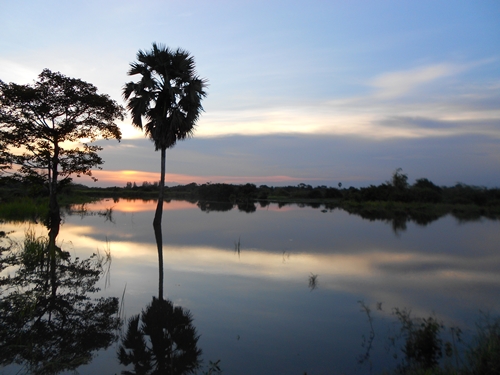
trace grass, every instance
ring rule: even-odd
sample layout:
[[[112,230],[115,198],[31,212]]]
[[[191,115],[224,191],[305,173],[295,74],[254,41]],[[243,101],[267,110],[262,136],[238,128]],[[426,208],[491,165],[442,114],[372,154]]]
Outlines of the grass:
[[[43,220],[48,214],[48,200],[45,199],[22,198],[24,199],[17,199],[10,201],[0,203],[0,218],[10,221],[17,222],[22,222],[26,221],[33,222],[37,222]]]
[[[476,324],[476,334],[471,345],[466,354],[466,370],[465,374],[492,374],[500,374],[500,318],[495,319],[488,316],[483,316],[483,319]]]
[[[6,198],[4,197],[0,202],[0,219],[12,222],[26,222],[26,221],[34,223],[43,222],[48,217],[49,211],[49,202],[48,197],[39,198],[27,197],[18,197]],[[60,195],[58,199],[60,207],[69,206],[67,205],[89,203],[94,201],[97,199],[88,196],[76,195]]]
[[[395,357],[400,359],[395,369],[381,372],[385,375],[500,375],[500,316],[494,317],[481,312],[474,331],[466,343],[463,338],[463,330],[459,327],[447,327],[434,316],[423,318],[413,316],[410,310],[394,308],[392,313],[400,329],[387,338],[388,343],[387,348]],[[375,335],[373,323],[373,318],[370,307],[361,301],[361,310],[368,318],[370,333],[368,338],[363,336],[362,346],[365,351],[359,358],[359,364],[370,364],[370,373],[371,369],[370,353]]]

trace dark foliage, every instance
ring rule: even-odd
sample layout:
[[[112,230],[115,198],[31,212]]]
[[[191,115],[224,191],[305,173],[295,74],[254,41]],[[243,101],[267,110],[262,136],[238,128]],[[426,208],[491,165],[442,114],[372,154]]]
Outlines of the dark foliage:
[[[0,282],[0,365],[8,365],[14,363],[23,364],[30,374],[52,374],[75,369],[91,361],[95,352],[112,344],[117,338],[117,331],[121,323],[118,315],[118,299],[111,297],[92,300],[88,295],[99,291],[95,285],[103,273],[103,260],[95,256],[85,260],[72,260],[69,253],[57,248],[55,253],[49,250],[49,240],[28,235],[22,250],[1,255],[1,267],[15,270],[11,275],[1,277]]]
[[[236,186],[227,184],[214,184],[209,183],[198,186],[198,195],[201,200],[209,200],[222,202],[226,202],[230,201],[232,196],[234,196],[237,188]]]
[[[234,205],[232,202],[227,202],[207,201],[198,201],[197,205],[200,209],[201,210],[205,212],[218,211],[222,212],[229,211],[233,209]]]
[[[3,159],[20,166],[20,174],[25,177],[38,176],[48,184],[56,183],[58,177],[63,179],[73,174],[78,176],[84,174],[91,176],[91,168],[100,166],[104,162],[96,153],[103,148],[85,143],[77,147],[63,147],[63,141],[78,141],[82,139],[89,139],[91,143],[99,137],[121,139],[121,133],[114,120],[123,119],[123,109],[106,95],[98,94],[95,86],[81,80],[67,77],[59,73],[45,69],[39,76],[39,80],[32,85],[6,84],[0,80],[0,137]],[[12,148],[21,149],[21,153],[9,153]]]
[[[140,79],[136,82],[131,81],[125,84],[122,94],[127,103],[127,107],[132,117],[132,124],[144,131],[154,143],[156,151],[161,151],[160,161],[161,165],[159,188],[158,203],[154,219],[154,226],[159,226],[162,220],[166,165],[166,150],[174,146],[178,141],[183,140],[192,136],[197,122],[203,109],[201,102],[206,95],[207,82],[196,74],[194,58],[186,51],[179,48],[174,51],[161,44],[153,43],[151,51],[144,51],[140,50],[137,54],[137,61],[130,64],[128,75],[133,76],[139,75]],[[142,118],[146,119],[144,124]]]
[[[142,312],[140,316],[136,315],[129,320],[127,331],[118,352],[118,358],[121,364],[134,366],[132,371],[124,370],[121,374],[130,375],[168,374],[179,375],[194,373],[200,366],[201,351],[197,346],[199,337],[193,324],[193,319],[191,313],[179,306],[174,306],[170,300],[153,298],[152,302]]]

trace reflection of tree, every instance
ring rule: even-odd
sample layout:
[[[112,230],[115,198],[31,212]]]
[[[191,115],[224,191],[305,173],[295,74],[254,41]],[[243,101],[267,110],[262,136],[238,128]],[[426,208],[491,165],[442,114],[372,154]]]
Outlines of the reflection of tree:
[[[348,202],[343,204],[331,203],[325,203],[325,208],[331,210],[336,209],[340,209],[352,214],[357,215],[364,219],[371,221],[381,221],[391,225],[396,234],[405,231],[408,223],[414,223],[420,226],[426,226],[438,220],[447,215],[451,215],[460,222],[469,222],[482,220],[484,218],[492,220],[499,220],[496,214],[490,213],[482,207],[422,204],[411,204],[405,205],[392,202],[381,202],[375,203],[366,202],[356,203]]]
[[[129,321],[127,332],[118,351],[118,359],[124,366],[133,365],[134,371],[122,371],[122,374],[129,375],[138,374],[145,375],[162,374],[179,375],[192,373],[199,368],[201,351],[197,346],[199,337],[193,324],[193,319],[190,312],[179,306],[174,307],[172,301],[163,299],[163,283],[164,279],[163,264],[162,227],[155,221],[153,225],[158,254],[159,281],[158,292],[158,298],[153,297],[152,301],[140,315],[133,316]]]
[[[55,237],[58,232],[59,220],[52,220],[53,226],[49,234],[51,238],[37,238],[32,234],[27,234],[23,248],[17,252],[11,251],[1,257],[2,266],[14,274],[0,278],[0,364],[5,366],[14,363],[26,365],[27,372],[35,374],[53,374],[67,370],[74,370],[80,366],[90,362],[95,351],[107,347],[116,340],[116,332],[120,324],[118,315],[118,299],[111,297],[107,298],[91,299],[87,294],[99,291],[96,285],[102,274],[104,260],[96,255],[84,260],[76,259],[72,260],[70,254],[55,245]]]
[[[173,307],[172,301],[154,298],[141,314],[133,317],[129,320],[127,332],[118,353],[119,362],[124,365],[133,365],[134,371],[123,371],[122,374],[130,375],[135,374],[171,374],[179,375],[192,373],[199,367],[201,351],[196,345],[199,337],[193,324],[190,312],[178,306]]]
[[[270,205],[270,202],[268,201],[263,200],[259,200],[258,202],[261,208],[264,208]]]
[[[200,201],[196,204],[200,209],[201,210],[208,213],[208,212],[215,211],[229,211],[233,209],[234,205],[232,202],[225,202],[205,201]]]
[[[242,202],[238,202],[237,207],[238,205],[238,210],[241,211],[248,213],[251,213],[256,211],[256,207],[254,202],[252,201],[240,201]]]
[[[407,228],[407,223],[413,222],[421,226],[425,226],[439,219],[442,215],[429,210],[415,209],[400,209],[393,207],[389,207],[378,206],[372,207],[368,205],[359,204],[361,205],[345,205],[340,208],[351,214],[357,215],[366,220],[373,221],[382,221],[391,225],[394,232],[397,234],[406,230]],[[333,206],[327,206],[331,209],[336,208]]]

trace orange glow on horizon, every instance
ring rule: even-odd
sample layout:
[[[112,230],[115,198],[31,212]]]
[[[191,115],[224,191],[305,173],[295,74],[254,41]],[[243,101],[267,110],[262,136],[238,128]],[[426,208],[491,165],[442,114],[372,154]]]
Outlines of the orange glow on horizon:
[[[145,212],[149,211],[154,212],[157,204],[155,199],[148,200],[136,199],[129,199],[121,198],[116,202],[110,199],[88,204],[85,205],[86,209],[93,211],[97,211],[101,210],[110,209],[117,212]],[[168,202],[164,202],[164,211],[182,210],[191,209],[199,209],[195,204],[185,201],[172,200]]]
[[[165,179],[167,185],[185,185],[191,183],[204,184],[208,182],[215,183],[224,183],[243,184],[247,183],[266,184],[280,182],[289,182],[293,184],[304,181],[304,178],[300,178],[281,175],[267,176],[224,176],[220,175],[204,176],[199,176],[167,173]],[[151,183],[159,180],[159,173],[155,172],[150,172],[130,170],[108,171],[97,170],[92,172],[93,176],[97,178],[99,185],[124,187],[128,182],[135,183],[140,187],[144,181]],[[310,177],[306,180],[313,180]]]

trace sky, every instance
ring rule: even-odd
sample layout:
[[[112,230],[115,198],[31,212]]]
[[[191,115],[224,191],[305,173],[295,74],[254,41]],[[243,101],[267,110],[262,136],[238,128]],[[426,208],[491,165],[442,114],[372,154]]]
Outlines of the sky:
[[[180,142],[167,152],[167,185],[214,182],[267,184],[276,186],[300,184],[358,187],[384,183],[398,167],[408,175],[410,184],[419,178],[427,178],[439,185],[451,186],[459,182],[475,186],[500,187],[500,2],[496,0],[344,1],[213,0],[71,1],[0,0],[0,80],[22,84],[32,84],[44,68],[94,84],[100,91],[125,106],[121,93],[124,83],[137,78],[126,75],[139,50],[149,50],[153,42],[186,49],[194,56],[199,76],[208,80],[207,96],[203,102],[204,109],[193,138]],[[100,141],[104,169],[94,172],[97,182],[84,178],[73,181],[93,186],[123,186],[128,182],[159,181],[160,157],[153,144],[127,118],[119,123],[123,136],[122,141]]]

